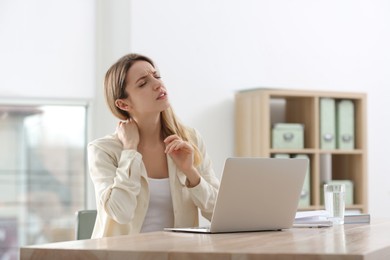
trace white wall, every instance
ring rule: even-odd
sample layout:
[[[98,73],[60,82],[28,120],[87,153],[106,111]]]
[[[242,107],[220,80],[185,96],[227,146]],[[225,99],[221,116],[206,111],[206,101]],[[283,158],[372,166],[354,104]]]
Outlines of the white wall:
[[[206,0],[190,1],[173,0],[159,1],[148,0],[138,1],[133,0],[131,11],[131,50],[149,55],[156,61],[159,66],[169,91],[170,97],[176,111],[186,123],[199,129],[205,138],[217,172],[222,172],[224,158],[233,155],[233,106],[234,94],[237,90],[255,87],[290,88],[304,89],[352,91],[368,93],[369,194],[369,209],[373,216],[390,216],[390,165],[386,162],[390,140],[388,136],[390,109],[385,107],[390,98],[390,47],[390,1],[381,0],[331,0],[323,1],[301,0],[246,0],[238,1],[220,0],[210,1]]]
[[[21,0],[0,0],[0,98],[55,98],[78,99],[90,99],[94,96],[95,73],[95,10],[93,0],[86,0],[80,1],[76,0],[62,1],[38,0],[31,1]]]
[[[126,0],[118,0],[112,1],[100,0],[96,0],[96,62],[96,84],[94,89],[95,97],[91,105],[91,113],[89,125],[89,141],[106,135],[115,131],[117,120],[110,112],[107,107],[104,98],[103,86],[104,76],[110,66],[125,53],[131,52],[130,51],[130,1]],[[91,179],[88,176],[87,195],[87,208],[96,208],[95,193]]]
[[[40,0],[0,0],[0,98],[28,97],[49,98],[71,98],[92,99],[90,139],[112,132],[116,120],[106,110],[101,91],[103,75],[113,61],[129,51],[144,53],[152,57],[160,67],[175,109],[184,122],[199,129],[204,136],[217,173],[221,172],[225,157],[233,155],[233,112],[235,91],[253,87],[263,87],[355,91],[368,93],[369,194],[370,212],[375,216],[390,216],[390,166],[386,162],[390,140],[385,129],[390,129],[390,110],[386,106],[390,97],[390,47],[390,2],[386,0],[331,0],[323,1],[301,0],[216,0],[212,1],[204,0],[191,1],[173,0],[158,1],[148,0],[118,0],[112,1],[74,0],[62,1]]]

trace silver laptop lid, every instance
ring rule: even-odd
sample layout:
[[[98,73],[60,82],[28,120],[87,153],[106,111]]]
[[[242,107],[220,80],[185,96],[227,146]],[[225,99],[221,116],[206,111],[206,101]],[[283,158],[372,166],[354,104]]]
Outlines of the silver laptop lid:
[[[231,232],[286,229],[292,226],[296,212],[308,165],[308,159],[260,158],[240,158],[229,158],[226,160],[216,203],[210,227],[210,232]]]

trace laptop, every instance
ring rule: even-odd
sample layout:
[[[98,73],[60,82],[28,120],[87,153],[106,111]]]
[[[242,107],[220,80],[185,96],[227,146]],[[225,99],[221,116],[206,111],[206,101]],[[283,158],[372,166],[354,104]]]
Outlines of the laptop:
[[[226,159],[218,193],[210,225],[209,227],[169,228],[165,228],[166,231],[205,233],[218,233],[279,230],[291,228],[294,221],[308,165],[308,159],[289,158],[249,158],[237,157]]]

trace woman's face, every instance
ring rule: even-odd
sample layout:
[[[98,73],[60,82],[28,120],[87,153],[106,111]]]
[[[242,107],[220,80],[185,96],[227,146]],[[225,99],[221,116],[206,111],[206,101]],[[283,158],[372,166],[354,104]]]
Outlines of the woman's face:
[[[141,60],[134,63],[128,71],[126,77],[126,91],[128,95],[128,99],[121,100],[128,105],[128,112],[135,118],[150,115],[158,114],[162,111],[166,110],[169,106],[169,103],[166,89],[161,79],[159,74],[156,70],[150,63]]]

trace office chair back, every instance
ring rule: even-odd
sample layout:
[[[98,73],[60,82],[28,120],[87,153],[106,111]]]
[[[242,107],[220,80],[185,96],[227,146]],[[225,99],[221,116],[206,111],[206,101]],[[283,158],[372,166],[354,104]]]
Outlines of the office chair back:
[[[96,210],[81,210],[76,213],[77,214],[76,219],[77,217],[76,224],[76,239],[79,240],[86,239],[90,239],[92,234],[96,218],[97,212]]]

